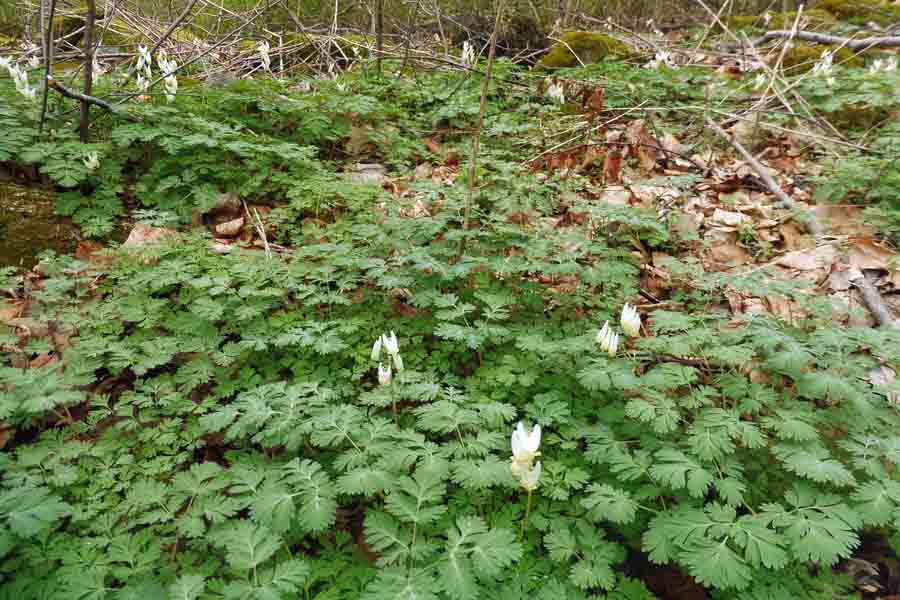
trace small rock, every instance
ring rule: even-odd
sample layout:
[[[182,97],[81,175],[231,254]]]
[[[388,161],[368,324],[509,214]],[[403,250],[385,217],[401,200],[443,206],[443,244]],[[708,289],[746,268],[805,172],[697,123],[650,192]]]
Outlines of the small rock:
[[[386,179],[385,170],[384,166],[376,163],[357,163],[350,175],[350,179],[355,183],[363,184],[382,185]]]
[[[216,234],[225,237],[234,237],[238,235],[243,227],[244,223],[244,217],[238,217],[238,218],[222,223],[216,226],[215,229]]]
[[[218,196],[214,205],[207,213],[228,220],[232,220],[236,218],[241,214],[242,206],[241,199],[236,193],[226,192]]]
[[[716,208],[712,216],[711,221],[718,225],[730,226],[732,227],[737,226],[746,221],[751,220],[748,216],[738,212],[728,211]]]
[[[133,228],[122,247],[134,249],[157,245],[167,238],[172,238],[175,234],[171,229],[153,227],[143,224],[136,224]]]

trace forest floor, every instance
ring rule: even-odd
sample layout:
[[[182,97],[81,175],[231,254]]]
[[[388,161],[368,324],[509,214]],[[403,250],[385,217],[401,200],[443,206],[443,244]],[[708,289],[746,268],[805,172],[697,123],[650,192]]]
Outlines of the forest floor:
[[[152,92],[115,115],[96,109],[91,144],[78,142],[67,101],[52,99],[48,134],[38,133],[38,109],[0,80],[0,158],[14,185],[50,185],[58,216],[34,209],[34,227],[0,215],[0,292],[0,468],[0,598],[386,598],[809,598],[894,598],[899,591],[900,454],[900,332],[900,168],[897,163],[900,74],[890,51],[840,58],[813,52],[804,68],[785,73],[781,50],[739,59],[673,33],[651,54],[540,73],[499,59],[485,88],[484,59],[467,69],[376,74],[367,60],[332,81],[258,77],[214,88],[184,77],[173,103]],[[510,432],[518,420],[542,426],[540,486],[530,491],[509,472]],[[56,250],[60,214],[81,231],[74,251],[25,256],[18,236],[32,231],[43,249]],[[615,345],[596,334],[607,321],[618,332]],[[620,315],[626,303],[638,311],[636,330]],[[119,86],[112,73],[98,83],[99,94]]]

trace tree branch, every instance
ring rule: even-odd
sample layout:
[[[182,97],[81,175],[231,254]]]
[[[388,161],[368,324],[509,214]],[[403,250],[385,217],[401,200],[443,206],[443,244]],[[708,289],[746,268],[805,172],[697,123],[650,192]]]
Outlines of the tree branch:
[[[871,37],[869,38],[853,39],[813,32],[798,32],[794,33],[784,30],[767,31],[763,36],[754,40],[754,45],[774,39],[789,38],[829,45],[839,45],[855,51],[864,50],[874,47],[900,47],[900,36]]]
[[[781,205],[785,208],[792,210],[796,208],[795,202],[781,188],[764,167],[744,146],[721,128],[717,123],[707,116],[706,121],[707,125],[720,136],[731,144],[761,179],[771,193],[775,195]],[[823,229],[813,213],[808,213],[806,225],[811,233],[817,238],[823,235]]]
[[[42,95],[39,128],[39,132],[42,132],[46,117],[49,92],[48,87],[48,83],[51,77],[52,53],[53,49],[53,21],[56,4],[55,0],[50,0],[46,30],[44,33],[44,85],[42,91]]]
[[[97,106],[117,115],[126,117],[133,120],[135,118],[118,109],[109,103],[99,98],[81,93],[66,87],[58,82],[51,76],[47,80],[47,87],[53,89],[65,97]]]

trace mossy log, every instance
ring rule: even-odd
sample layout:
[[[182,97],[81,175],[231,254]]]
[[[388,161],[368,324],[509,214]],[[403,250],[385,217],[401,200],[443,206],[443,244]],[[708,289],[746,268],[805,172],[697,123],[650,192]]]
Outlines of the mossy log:
[[[634,55],[633,51],[624,43],[611,36],[601,33],[581,31],[565,32],[546,55],[538,62],[537,67],[543,69],[551,69],[593,64],[611,58],[628,58]]]

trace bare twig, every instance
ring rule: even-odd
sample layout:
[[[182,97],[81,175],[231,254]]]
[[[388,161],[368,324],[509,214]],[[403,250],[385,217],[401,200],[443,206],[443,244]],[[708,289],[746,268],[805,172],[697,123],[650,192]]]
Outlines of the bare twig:
[[[484,80],[482,84],[479,115],[474,136],[468,174],[468,187],[464,212],[463,230],[468,230],[470,225],[471,209],[474,200],[476,184],[477,163],[480,146],[481,135],[487,106],[487,96],[491,79],[491,74],[496,52],[496,45],[500,20],[503,12],[503,2],[498,3],[492,35],[490,39],[490,45]],[[467,236],[463,235],[460,239],[459,255],[464,253]]]
[[[86,4],[87,10],[85,24],[85,32],[83,41],[84,51],[84,83],[83,94],[86,98],[81,100],[80,129],[80,138],[83,143],[87,143],[89,139],[90,115],[90,102],[87,100],[91,95],[93,80],[93,57],[94,53],[93,40],[93,33],[96,14],[96,7],[95,0],[86,0]]]
[[[721,137],[729,142],[755,172],[784,208],[791,210],[797,209],[796,203],[785,193],[760,162],[739,142],[722,129],[719,125],[708,116],[706,116],[706,124]],[[806,223],[809,230],[817,238],[822,236],[823,232],[822,228],[815,216],[810,213],[806,215]]]
[[[900,36],[873,37],[856,39],[852,39],[820,33],[799,31],[792,35],[792,31],[777,30],[767,32],[762,36],[754,41],[755,45],[774,39],[793,37],[800,40],[829,45],[839,45],[855,51],[868,49],[874,47],[900,47]]]
[[[875,319],[879,327],[888,328],[898,328],[900,325],[894,318],[889,307],[887,306],[878,290],[864,273],[861,277],[851,280],[852,284],[859,289],[863,302]]]
[[[377,72],[380,77],[382,74],[383,43],[384,39],[383,32],[383,10],[384,0],[376,0],[376,46],[377,54],[376,58]]]
[[[42,132],[46,117],[49,92],[48,87],[48,82],[51,74],[53,43],[53,21],[56,4],[55,0],[50,0],[46,29],[44,33],[44,78],[45,82],[43,87],[39,125],[39,132]]]
[[[191,0],[184,9],[162,34],[150,50],[150,54],[154,54],[171,35],[185,20],[189,15],[194,6],[198,0]]]

